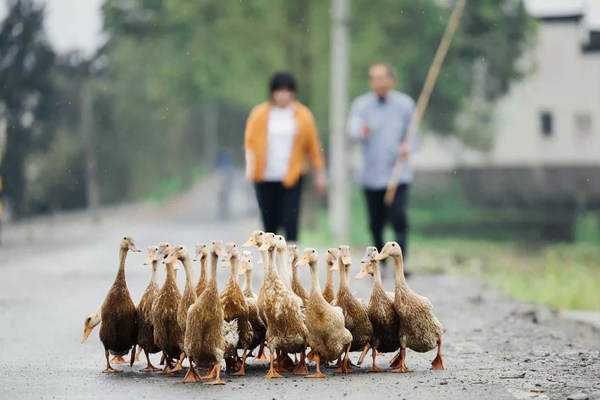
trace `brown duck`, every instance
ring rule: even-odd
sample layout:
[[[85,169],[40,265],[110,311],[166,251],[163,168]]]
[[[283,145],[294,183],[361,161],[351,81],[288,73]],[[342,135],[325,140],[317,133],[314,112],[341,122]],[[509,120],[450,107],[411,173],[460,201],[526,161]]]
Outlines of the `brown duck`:
[[[223,267],[231,267],[231,275],[221,295],[221,302],[223,309],[225,321],[229,322],[233,320],[237,320],[239,341],[236,348],[243,351],[240,369],[232,374],[241,376],[245,375],[245,364],[247,353],[253,339],[253,333],[251,324],[249,320],[249,308],[246,299],[238,282],[239,254],[236,243],[231,242],[227,242],[222,257]]]
[[[363,351],[371,339],[373,332],[373,328],[369,319],[367,309],[351,292],[348,282],[348,276],[351,263],[350,250],[349,246],[341,245],[339,249],[337,264],[333,268],[339,269],[339,287],[335,304],[343,310],[346,328],[351,332],[353,338],[352,342],[351,351]],[[343,365],[340,368],[340,372],[348,372]]]
[[[149,246],[147,256],[144,265],[152,265],[152,273],[150,281],[137,307],[138,329],[138,337],[137,344],[144,350],[147,361],[147,367],[141,370],[141,372],[149,372],[160,371],[160,369],[153,366],[150,360],[149,355],[160,351],[160,347],[156,343],[154,339],[154,327],[152,323],[152,306],[155,299],[159,292],[159,287],[157,281],[157,273],[159,262],[156,258],[159,249],[158,246]]]
[[[378,367],[376,363],[377,352],[387,353],[397,351],[400,347],[400,342],[398,334],[400,321],[394,307],[394,299],[383,289],[379,263],[376,259],[379,254],[376,247],[371,246],[367,247],[365,255],[361,261],[363,265],[361,271],[356,277],[356,279],[361,279],[370,274],[374,278],[373,283],[373,287],[368,306],[368,313],[369,319],[373,327],[373,334],[369,344],[372,351],[372,368],[367,372],[380,372],[385,371]],[[360,365],[365,353],[364,353],[358,363]]]
[[[217,272],[218,258],[222,250],[222,242],[216,240],[211,243],[211,275],[207,287],[190,308],[187,315],[184,348],[190,360],[190,366],[183,382],[196,382],[202,379],[216,379],[204,384],[215,385],[225,385],[220,379],[220,364],[226,353],[237,345],[239,338],[237,332],[237,319],[226,324],[220,299],[217,282]],[[210,373],[203,378],[194,370],[194,364],[197,366],[210,368]]]
[[[109,360],[109,353],[115,356],[123,356],[131,351],[131,360],[130,365],[133,365],[135,354],[135,349],[137,342],[138,328],[136,311],[136,307],[131,298],[127,285],[125,275],[125,262],[128,251],[140,252],[131,236],[126,236],[120,241],[119,252],[119,268],[116,278],[107,295],[102,305],[101,318],[102,323],[100,329],[99,335],[105,349],[106,368],[103,372],[107,373],[122,372],[111,367]]]
[[[437,347],[437,354],[432,363],[432,369],[444,370],[441,350],[442,342],[443,326],[433,313],[432,303],[425,297],[419,295],[409,288],[404,275],[402,251],[397,242],[387,242],[381,252],[375,259],[379,261],[391,256],[396,264],[396,275],[394,307],[400,319],[399,335],[400,345],[400,359],[394,372],[413,372],[405,365],[406,353],[406,347],[418,352],[427,352]]]
[[[181,370],[181,363],[183,359],[183,350],[180,345],[183,341],[183,331],[180,326],[177,319],[179,305],[181,301],[181,295],[177,286],[175,271],[178,266],[178,261],[174,260],[171,262],[165,263],[167,272],[165,281],[153,303],[152,310],[152,322],[154,326],[154,337],[157,344],[162,350],[166,365],[162,372],[165,374],[172,373]],[[171,249],[169,243],[163,242],[159,244],[159,249],[155,259],[167,259]],[[177,364],[173,367],[171,360],[178,360]]]

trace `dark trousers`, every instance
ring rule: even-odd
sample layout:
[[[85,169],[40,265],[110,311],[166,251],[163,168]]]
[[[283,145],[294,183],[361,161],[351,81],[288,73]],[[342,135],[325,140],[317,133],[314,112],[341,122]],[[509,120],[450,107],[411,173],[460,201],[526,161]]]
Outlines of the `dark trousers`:
[[[287,241],[297,241],[300,209],[300,203],[302,187],[302,177],[293,187],[287,188],[283,186],[281,182],[271,182],[255,183],[255,190],[258,204],[265,232],[271,232],[276,233],[282,227],[284,228]]]
[[[383,236],[384,229],[387,222],[391,222],[395,235],[395,239],[401,247],[404,257],[406,257],[407,251],[407,243],[408,227],[407,209],[409,186],[408,184],[400,184],[397,188],[393,202],[389,207],[385,205],[384,200],[386,190],[376,190],[364,189],[367,205],[369,217],[369,226],[374,243],[378,250],[382,249],[384,245]]]

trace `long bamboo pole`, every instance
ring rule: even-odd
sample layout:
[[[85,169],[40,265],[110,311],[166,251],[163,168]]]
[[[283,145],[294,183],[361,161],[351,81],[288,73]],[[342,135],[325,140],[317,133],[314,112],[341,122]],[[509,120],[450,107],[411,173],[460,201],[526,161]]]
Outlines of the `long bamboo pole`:
[[[424,85],[420,94],[410,123],[403,141],[403,145],[408,145],[413,138],[425,112],[432,92],[438,77],[452,39],[457,28],[462,14],[464,10],[467,0],[458,0],[454,8],[445,31],[428,72]],[[397,188],[397,184],[403,170],[405,159],[399,157],[394,166],[388,185],[384,200],[388,206],[392,204]]]

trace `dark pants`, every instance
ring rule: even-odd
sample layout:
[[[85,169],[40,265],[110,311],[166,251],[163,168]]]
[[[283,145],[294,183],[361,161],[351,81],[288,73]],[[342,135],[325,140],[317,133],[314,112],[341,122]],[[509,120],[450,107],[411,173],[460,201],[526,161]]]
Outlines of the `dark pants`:
[[[389,207],[385,205],[384,200],[386,190],[374,190],[364,189],[369,216],[369,226],[374,243],[378,250],[382,249],[384,245],[383,236],[384,228],[387,222],[391,222],[395,235],[395,239],[401,247],[404,258],[407,254],[407,239],[408,231],[407,204],[409,188],[409,184],[400,184],[397,188],[392,205]]]
[[[297,241],[300,209],[300,202],[302,186],[302,178],[293,187],[287,188],[283,186],[281,182],[273,182],[255,183],[255,190],[258,204],[265,232],[271,232],[276,233],[282,226],[285,231],[287,241]]]

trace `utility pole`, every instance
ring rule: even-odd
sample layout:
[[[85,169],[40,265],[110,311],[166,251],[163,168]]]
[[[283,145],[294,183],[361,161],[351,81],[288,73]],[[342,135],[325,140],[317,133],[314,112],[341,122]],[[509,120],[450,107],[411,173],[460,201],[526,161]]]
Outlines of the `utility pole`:
[[[83,140],[85,159],[85,176],[87,204],[88,209],[91,213],[93,222],[99,222],[100,190],[97,169],[97,161],[93,146],[93,102],[89,74],[83,73],[80,92],[80,116],[81,132]]]
[[[330,168],[329,201],[329,218],[330,228],[336,240],[344,243],[348,238],[350,210],[350,190],[346,160],[347,139],[345,133],[346,114],[348,106],[349,58],[349,0],[332,0],[332,16],[330,62],[331,67],[330,82]]]

